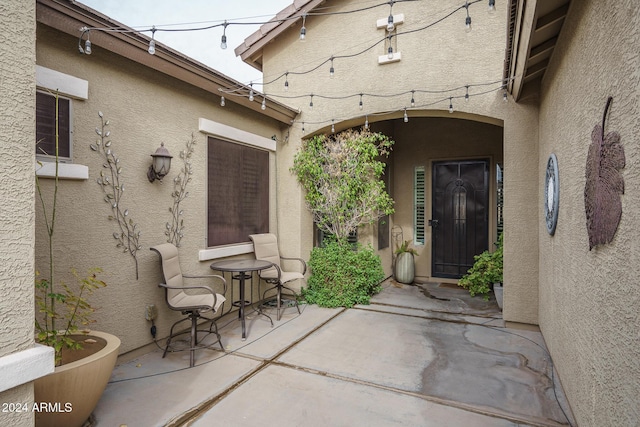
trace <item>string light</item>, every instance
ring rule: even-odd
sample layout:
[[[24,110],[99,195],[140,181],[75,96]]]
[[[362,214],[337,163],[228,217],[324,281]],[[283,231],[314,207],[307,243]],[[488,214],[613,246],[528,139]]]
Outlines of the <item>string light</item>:
[[[508,96],[506,88],[506,84],[504,87],[503,85],[503,102],[507,103],[508,101]]]
[[[392,38],[391,34],[388,38],[389,40],[388,55],[388,59],[392,60],[394,56],[393,51],[392,42]]]
[[[222,96],[220,102],[220,106],[224,107],[225,105],[225,98],[226,97]]]
[[[412,90],[411,92],[412,94],[410,104],[412,108],[415,107],[415,97],[414,99],[415,90]]]
[[[84,53],[87,55],[91,55],[92,51],[91,44],[91,42],[89,38],[90,37],[90,33],[88,30],[87,35],[87,39],[85,43]]]
[[[302,42],[304,42],[306,37],[306,26],[305,28],[306,18],[307,14],[306,13],[302,15],[303,20],[302,25],[300,32],[299,40]]]
[[[471,97],[481,96],[503,90],[506,87],[505,80],[499,80],[497,81],[469,85],[469,87],[495,85],[493,84],[500,83],[498,87],[490,88],[483,91],[470,94]],[[358,116],[349,115],[337,118],[335,117],[330,120],[310,121],[302,121],[292,120],[291,124],[302,123],[304,128],[307,124],[322,125],[330,123],[340,122],[356,120]],[[452,100],[455,98],[463,98],[464,94],[457,96],[449,96],[432,101],[427,103],[416,105],[416,108],[425,109],[436,106],[444,101],[449,100],[450,109],[453,110]],[[372,115],[376,116],[389,116],[395,114],[393,113],[408,111],[407,107],[403,107],[396,110],[380,111]],[[450,89],[438,91],[424,91],[430,93],[440,93],[465,88],[465,85],[455,89]],[[369,128],[369,121],[368,116],[373,114],[369,113],[359,118],[364,118],[365,128]],[[369,94],[369,96],[389,97],[394,96],[398,96],[398,94],[386,95],[379,95]],[[515,77],[509,77],[507,81],[512,81]],[[412,92],[406,90],[405,94]],[[422,93],[423,91],[415,90]],[[317,94],[313,96],[321,96]]]
[[[315,95],[311,94],[310,97],[310,101],[309,106],[312,111],[313,108],[313,96]]]
[[[395,28],[393,15],[392,13],[393,1],[391,1],[389,2],[390,6],[390,13],[388,19],[387,27],[386,28],[389,33],[393,32]]]
[[[488,12],[493,15],[494,14],[496,10],[495,5],[495,0],[489,0]]]
[[[469,15],[469,9],[468,11],[469,5],[468,0],[465,2],[466,15],[467,14],[465,21],[465,30],[467,33],[471,31],[471,18]]]
[[[335,127],[333,122],[335,121],[332,119],[331,133],[335,133]]]
[[[253,83],[250,83],[249,102],[250,100],[251,102],[255,99],[254,98]]]
[[[155,53],[155,42],[154,38],[156,29],[155,26],[152,29],[152,35],[151,39],[149,43],[148,52],[149,54],[154,55]]]
[[[285,77],[284,90],[287,91],[288,91],[289,87],[288,77],[288,73],[289,72],[285,73]]]
[[[359,109],[362,110],[363,110],[363,95],[362,93],[360,94]]]
[[[227,21],[225,21],[223,25],[223,34],[221,40],[221,44],[220,46],[222,50],[227,49],[227,42],[226,29],[228,25]]]
[[[265,93],[261,104],[261,108],[262,110],[266,110],[266,96],[267,96]]]
[[[449,100],[450,101],[449,106],[449,113],[453,113],[454,109],[453,108],[452,101],[452,97],[450,97]]]
[[[334,76],[335,71],[334,69],[333,62],[334,58],[332,56],[331,58],[330,74],[330,78],[333,78]]]
[[[403,119],[406,124],[409,121],[407,113],[407,110],[405,106],[404,110],[404,114]]]
[[[465,102],[468,102],[469,100],[469,87],[470,86],[466,85]]]
[[[415,1],[419,0],[391,0],[378,4],[357,9],[346,11],[307,13],[306,12],[301,15],[296,14],[280,19],[273,19],[263,22],[230,22],[226,19],[224,22],[211,25],[194,28],[156,28],[154,25],[152,28],[136,30],[119,27],[107,28],[89,28],[85,27],[81,28],[82,33],[81,40],[85,32],[89,30],[124,33],[141,33],[149,31],[152,33],[153,44],[150,40],[150,47],[153,46],[150,50],[155,52],[155,41],[153,37],[156,31],[176,32],[183,31],[200,31],[222,26],[225,30],[228,25],[260,25],[277,23],[281,23],[298,20],[302,17],[302,25],[300,39],[304,40],[306,33],[306,16],[323,16],[338,15],[356,13],[363,11],[367,11],[373,8],[388,5],[392,7],[395,2]],[[464,5],[456,8],[443,17],[425,26],[400,33],[394,35],[405,35],[425,30],[443,21],[453,15],[462,8],[466,9],[468,15],[468,7],[474,4],[485,0],[467,0]],[[348,58],[362,55],[386,39],[386,36],[373,45],[355,54],[339,56],[333,58]],[[495,9],[495,0],[489,0],[489,10]],[[261,83],[263,85],[270,84],[284,76],[281,75],[269,82]],[[314,67],[313,69],[302,72],[296,72],[293,74],[306,74],[318,68]],[[85,53],[80,44],[79,45],[79,52]],[[393,52],[391,47],[390,55],[390,59],[393,59]],[[238,20],[243,20],[247,18],[235,18]],[[222,34],[226,37],[226,30]]]
[[[80,28],[81,33],[78,42],[78,47],[79,53],[84,54],[90,55],[91,53],[91,43],[89,40],[89,35],[90,29],[86,27],[81,27],[83,28]],[[85,34],[87,35],[87,39],[85,42],[85,47],[83,48],[82,44],[83,38]],[[87,48],[88,46],[88,50],[87,52]]]

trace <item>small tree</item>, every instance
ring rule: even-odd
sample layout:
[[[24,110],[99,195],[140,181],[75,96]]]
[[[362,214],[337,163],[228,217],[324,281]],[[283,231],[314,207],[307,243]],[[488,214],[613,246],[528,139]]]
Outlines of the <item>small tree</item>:
[[[320,229],[334,236],[339,241],[343,241],[361,225],[372,224],[381,217],[393,213],[393,201],[385,190],[384,182],[380,180],[385,170],[385,163],[379,159],[388,155],[394,142],[381,133],[374,133],[364,130],[360,131],[348,130],[332,136],[320,135],[303,141],[301,148],[296,155],[291,171],[297,175],[298,180],[306,191],[306,201],[315,222]]]
[[[333,136],[320,135],[304,141],[294,160],[293,171],[306,192],[306,202],[318,227],[333,237],[326,246],[312,251],[309,263],[312,272],[307,289],[302,290],[307,302],[327,307],[345,306],[350,307],[356,304],[367,304],[371,295],[380,291],[379,283],[384,277],[381,261],[370,246],[354,251],[347,241],[349,234],[357,230],[358,226],[372,223],[385,215],[393,213],[393,201],[385,190],[384,183],[380,180],[386,166],[379,158],[389,155],[393,142],[381,133],[349,130]]]

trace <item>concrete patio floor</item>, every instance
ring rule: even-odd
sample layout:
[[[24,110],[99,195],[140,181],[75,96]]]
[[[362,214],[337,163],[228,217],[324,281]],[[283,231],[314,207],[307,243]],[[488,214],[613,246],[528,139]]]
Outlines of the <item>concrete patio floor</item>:
[[[494,426],[575,426],[541,334],[535,330],[506,328],[495,301],[469,297],[468,292],[451,285],[426,284],[403,285],[387,280],[382,292],[371,299],[371,305],[344,309],[330,309],[301,305],[301,314],[289,307],[280,320],[271,327],[267,319],[254,313],[247,318],[248,336],[246,341],[241,341],[241,328],[235,312],[217,321],[226,350],[200,350],[196,352],[196,366],[189,368],[189,352],[170,353],[163,360],[161,350],[156,350],[117,366],[94,414],[97,426],[256,426]]]

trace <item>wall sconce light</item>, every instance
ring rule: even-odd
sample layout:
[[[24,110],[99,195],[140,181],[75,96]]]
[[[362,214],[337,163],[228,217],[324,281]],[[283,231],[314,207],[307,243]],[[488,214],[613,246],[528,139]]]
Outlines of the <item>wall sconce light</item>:
[[[153,182],[154,180],[158,180],[162,181],[162,178],[167,175],[170,169],[171,161],[172,157],[169,152],[164,146],[164,143],[161,143],[161,146],[157,149],[155,153],[151,155],[153,158],[153,163],[149,167],[147,174],[147,176],[150,182]]]

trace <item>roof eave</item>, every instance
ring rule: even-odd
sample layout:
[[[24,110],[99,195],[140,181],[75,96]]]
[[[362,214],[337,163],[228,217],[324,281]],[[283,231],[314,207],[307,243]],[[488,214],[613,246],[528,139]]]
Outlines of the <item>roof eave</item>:
[[[147,51],[150,38],[138,32],[112,32],[96,31],[91,34],[92,44],[143,65],[190,84],[218,96],[224,95],[223,91],[236,89],[245,85],[219,72],[156,41],[156,54],[150,55]],[[79,37],[82,26],[99,28],[112,27],[127,27],[86,6],[71,1],[57,0],[37,0],[37,22],[73,36]],[[298,111],[269,98],[265,110],[260,109],[263,96],[257,97],[260,102],[253,102],[243,95],[226,98],[232,102],[288,125],[297,116]]]
[[[326,0],[295,0],[292,4],[282,10],[273,18],[268,22],[262,25],[259,29],[244,40],[244,42],[235,49],[236,56],[240,56],[242,60],[262,72],[262,52],[264,47],[296,23],[304,14],[308,13]]]

